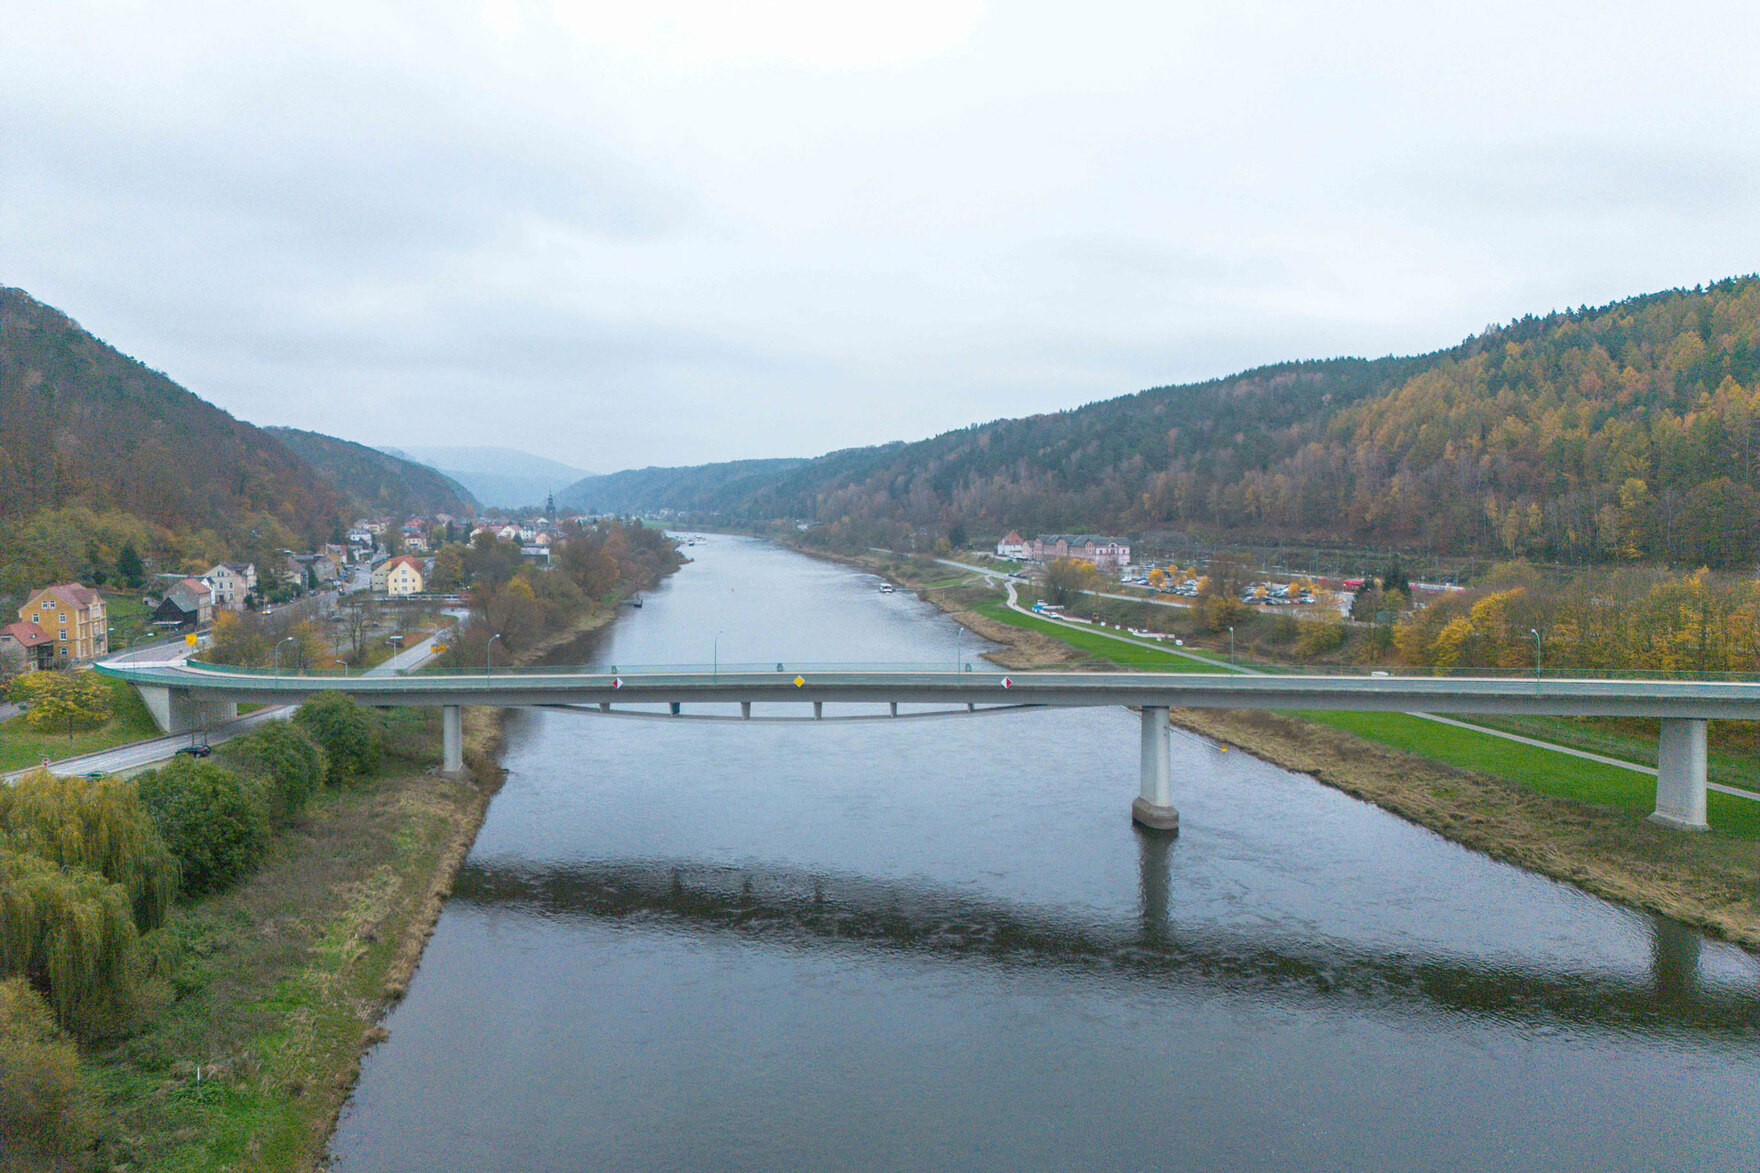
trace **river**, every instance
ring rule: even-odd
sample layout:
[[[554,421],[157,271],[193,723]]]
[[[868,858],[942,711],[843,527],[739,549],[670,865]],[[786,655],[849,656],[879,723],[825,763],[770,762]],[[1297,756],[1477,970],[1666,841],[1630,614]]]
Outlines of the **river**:
[[[511,718],[503,761],[509,771],[384,1042],[372,1050],[331,1145],[339,1173],[448,1170],[1739,1170],[1760,1168],[1760,958],[1477,854],[1310,780],[1174,730],[1176,840],[1142,835],[1127,818],[1137,785],[1138,719],[1129,711],[1096,709],[861,723],[729,724],[524,712]],[[878,593],[874,578],[747,539],[714,536],[687,551],[695,559],[610,629],[558,658],[599,664],[870,661],[951,663],[976,654],[973,637],[911,595]]]

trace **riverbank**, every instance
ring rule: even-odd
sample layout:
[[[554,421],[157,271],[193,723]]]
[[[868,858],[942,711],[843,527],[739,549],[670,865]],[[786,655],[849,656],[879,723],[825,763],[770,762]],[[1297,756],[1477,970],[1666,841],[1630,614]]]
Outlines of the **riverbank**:
[[[340,1111],[354,1087],[366,1050],[386,1037],[381,1021],[409,987],[448,895],[505,775],[498,762],[506,710],[468,707],[463,714],[466,780],[441,777],[438,709],[385,709],[387,761],[376,777],[315,796],[301,819],[278,836],[258,872],[226,893],[176,907],[165,931],[168,982],[139,1030],[123,1040],[88,1048],[82,1058],[100,1094],[105,1120],[96,1167],[144,1170],[230,1170],[301,1171],[321,1168]],[[518,661],[527,664],[616,620],[619,605],[594,604],[523,649]]]
[[[1363,799],[1472,849],[1577,886],[1597,896],[1670,917],[1760,951],[1760,840],[1723,833],[1683,834],[1646,821],[1643,810],[1550,795],[1487,772],[1448,764],[1295,716],[1251,711],[1181,710],[1172,716],[1175,724]],[[878,575],[911,590],[975,632],[1009,649],[988,657],[1004,667],[1093,664],[1094,650],[1077,648],[1053,636],[978,613],[972,589],[960,587],[952,569],[935,563],[927,574],[913,574],[910,562],[876,555],[850,556],[800,549]],[[1061,646],[1061,659],[1048,654],[1047,643]]]
[[[279,836],[257,873],[226,893],[176,907],[165,931],[169,952],[167,1004],[155,1009],[138,1032],[114,1044],[90,1048],[83,1057],[102,1095],[106,1125],[98,1151],[100,1167],[151,1170],[239,1169],[306,1170],[319,1167],[338,1112],[354,1084],[365,1049],[381,1037],[379,1019],[407,987],[447,892],[479,828],[500,776],[479,767],[468,782],[440,777],[438,711],[407,709],[387,711],[389,753],[378,776],[315,796],[303,817]]]

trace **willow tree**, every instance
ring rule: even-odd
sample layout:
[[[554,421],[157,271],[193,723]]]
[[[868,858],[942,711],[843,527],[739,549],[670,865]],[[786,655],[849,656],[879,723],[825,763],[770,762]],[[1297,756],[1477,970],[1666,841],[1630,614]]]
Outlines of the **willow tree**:
[[[179,864],[163,840],[149,812],[139,800],[134,783],[115,778],[59,777],[40,769],[0,789],[0,847],[33,855],[68,868],[84,868],[119,886],[128,894],[136,926],[144,931],[161,925],[178,889]]]
[[[63,1027],[87,1038],[105,1033],[119,1024],[132,1004],[140,941],[131,912],[131,901],[122,887],[84,869],[63,867],[37,856],[0,848],[0,979],[21,976],[46,995]]]

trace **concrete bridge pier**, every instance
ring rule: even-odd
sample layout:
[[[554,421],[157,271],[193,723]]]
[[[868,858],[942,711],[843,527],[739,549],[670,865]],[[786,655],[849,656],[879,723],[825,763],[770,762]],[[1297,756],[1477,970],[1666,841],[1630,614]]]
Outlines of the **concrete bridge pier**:
[[[205,730],[236,719],[238,715],[236,702],[214,701],[199,699],[193,690],[166,686],[136,685],[137,690],[159,729],[165,734],[178,734]]]
[[[1683,830],[1707,830],[1706,814],[1707,798],[1707,721],[1703,719],[1664,718],[1661,722],[1659,743],[1655,809],[1650,820]]]
[[[460,778],[465,774],[462,752],[462,713],[460,705],[442,706],[443,756],[442,771],[447,777]]]
[[[1179,826],[1179,813],[1171,804],[1171,788],[1169,711],[1167,707],[1144,706],[1141,711],[1140,795],[1132,802],[1131,815],[1136,823],[1150,830],[1177,833]]]

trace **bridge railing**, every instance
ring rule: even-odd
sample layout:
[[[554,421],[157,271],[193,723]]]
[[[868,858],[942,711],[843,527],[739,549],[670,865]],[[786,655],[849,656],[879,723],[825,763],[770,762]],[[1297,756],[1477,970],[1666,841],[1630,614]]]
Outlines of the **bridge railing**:
[[[1191,660],[1171,662],[1165,667],[1119,665],[1108,662],[1053,662],[1037,665],[1003,667],[971,662],[957,668],[952,661],[880,662],[788,661],[643,664],[444,666],[434,663],[415,668],[366,670],[345,668],[239,667],[191,658],[185,663],[189,669],[268,679],[298,677],[340,678],[565,676],[625,677],[794,675],[872,673],[996,677],[1044,672],[1102,671],[1151,675],[1242,672],[1280,676],[1499,679],[1665,680],[1760,683],[1760,673],[1585,668],[1570,666],[1548,667],[1537,674],[1533,669],[1512,668],[1351,665],[1281,665],[1258,662],[1229,664],[1215,656],[1207,663]],[[138,667],[153,668],[151,661]]]

